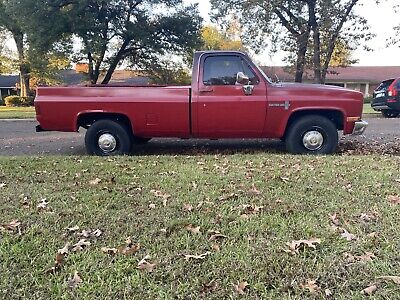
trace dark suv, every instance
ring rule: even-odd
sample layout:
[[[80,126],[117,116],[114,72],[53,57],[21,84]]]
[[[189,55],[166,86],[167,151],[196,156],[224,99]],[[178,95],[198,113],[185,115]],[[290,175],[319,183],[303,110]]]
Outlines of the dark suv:
[[[399,116],[400,112],[400,78],[395,79],[391,79],[383,81],[376,89],[373,94],[373,100],[371,104],[372,108],[376,111],[380,111],[384,117],[389,118],[395,118]]]

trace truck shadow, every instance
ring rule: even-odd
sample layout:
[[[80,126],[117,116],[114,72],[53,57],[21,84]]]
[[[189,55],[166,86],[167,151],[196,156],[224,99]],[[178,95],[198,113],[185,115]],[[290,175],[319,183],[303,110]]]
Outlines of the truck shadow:
[[[285,144],[279,140],[267,140],[263,139],[245,140],[237,139],[215,140],[188,140],[166,139],[155,139],[144,145],[135,145],[132,154],[134,156],[165,155],[192,155],[215,154],[232,154],[239,153],[244,154],[249,153],[285,153]]]

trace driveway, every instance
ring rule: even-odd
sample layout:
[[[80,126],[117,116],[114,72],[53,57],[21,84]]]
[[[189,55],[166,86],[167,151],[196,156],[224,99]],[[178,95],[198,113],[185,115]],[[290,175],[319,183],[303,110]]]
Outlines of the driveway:
[[[84,130],[79,133],[61,133],[55,132],[35,133],[36,121],[22,120],[19,121],[0,121],[0,156],[43,155],[81,155],[85,154],[84,142]],[[135,152],[136,155],[150,155],[171,154],[184,155],[200,153],[215,153],[222,152],[226,153],[241,152],[280,152],[284,151],[284,145],[280,141],[270,140],[219,140],[217,141],[201,140],[159,139],[155,139],[146,145],[138,147]],[[340,144],[339,151],[352,154],[384,153],[395,154],[400,154],[400,119],[366,118],[370,125],[364,136],[355,137],[351,136],[342,137]]]

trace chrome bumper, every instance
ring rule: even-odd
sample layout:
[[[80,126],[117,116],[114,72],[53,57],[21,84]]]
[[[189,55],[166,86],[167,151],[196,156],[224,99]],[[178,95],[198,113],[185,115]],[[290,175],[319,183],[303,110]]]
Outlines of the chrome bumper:
[[[360,120],[362,121],[355,122],[355,124],[354,129],[352,134],[355,135],[362,135],[365,131],[368,126],[368,123],[366,121]]]

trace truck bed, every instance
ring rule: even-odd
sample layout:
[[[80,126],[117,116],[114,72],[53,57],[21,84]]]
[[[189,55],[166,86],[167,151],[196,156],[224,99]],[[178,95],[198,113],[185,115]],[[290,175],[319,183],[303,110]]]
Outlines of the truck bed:
[[[85,114],[103,113],[120,114],[134,121],[132,128],[135,135],[143,137],[155,137],[159,136],[166,137],[180,137],[185,138],[190,136],[190,95],[191,91],[189,86],[152,86],[144,87],[112,86],[76,87],[44,87],[38,88],[35,104],[38,119],[43,130],[72,132],[77,130],[78,119]]]

